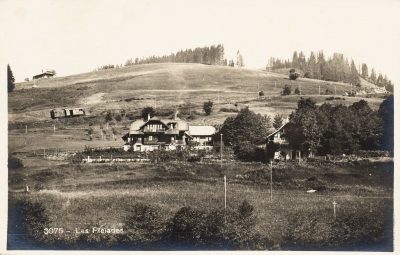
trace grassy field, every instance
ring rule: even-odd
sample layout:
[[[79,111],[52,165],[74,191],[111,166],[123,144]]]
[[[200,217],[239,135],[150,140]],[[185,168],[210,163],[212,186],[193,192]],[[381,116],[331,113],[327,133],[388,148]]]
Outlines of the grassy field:
[[[11,172],[9,180],[9,196],[11,205],[20,200],[28,200],[43,204],[50,218],[51,225],[68,229],[83,228],[91,226],[123,227],[132,207],[138,203],[149,204],[158,208],[163,216],[162,221],[168,221],[181,207],[188,206],[193,208],[210,210],[224,207],[223,175],[228,179],[227,205],[228,209],[235,209],[245,200],[255,207],[256,223],[253,231],[270,240],[277,249],[287,249],[291,247],[298,249],[312,248],[323,249],[390,249],[390,220],[392,216],[393,190],[393,163],[315,163],[304,165],[293,164],[276,164],[273,176],[273,200],[270,200],[269,166],[261,164],[227,163],[222,168],[217,164],[200,164],[176,162],[155,165],[149,164],[113,164],[72,165],[63,163],[41,162],[46,160],[26,157],[23,163],[38,167],[29,167]],[[333,215],[333,200],[338,203],[336,219],[350,219],[351,225],[343,226],[351,237],[345,242],[337,244],[332,239],[332,224],[336,224]],[[59,238],[74,242],[79,239],[79,235],[71,234]],[[21,192],[27,184],[32,188],[29,194]],[[350,235],[366,231],[360,240],[355,234],[354,239]],[[376,242],[364,243],[365,238],[371,238]],[[306,193],[310,189],[318,189],[315,194]],[[361,216],[365,217],[363,224],[357,223]],[[376,233],[369,233],[370,228],[376,229]],[[389,245],[381,248],[382,243]],[[325,229],[318,228],[325,225]],[[296,228],[290,224],[296,224]]]
[[[32,82],[17,84],[15,92],[9,94],[9,122],[14,123],[27,123],[49,119],[49,110],[55,107],[83,107],[89,115],[96,116],[106,111],[116,111],[137,112],[147,105],[162,109],[166,108],[174,110],[190,103],[193,111],[202,112],[202,104],[208,100],[212,100],[216,105],[215,113],[222,107],[231,107],[235,104],[243,102],[256,112],[274,114],[279,113],[288,114],[290,110],[295,108],[298,97],[294,96],[285,99],[280,96],[283,86],[288,85],[292,87],[292,92],[297,88],[301,89],[303,96],[313,96],[324,102],[327,96],[318,96],[320,90],[323,94],[328,87],[333,92],[335,87],[338,96],[351,89],[350,85],[346,84],[307,79],[289,80],[286,75],[271,73],[265,71],[196,64],[187,64],[168,63],[164,64],[150,64],[133,66],[116,69],[42,80],[37,81],[38,88],[32,88]],[[229,115],[225,113],[220,113],[208,119],[200,118],[199,122],[221,122]],[[270,106],[266,105],[261,109],[258,103],[258,89],[265,92],[266,101],[271,102]],[[373,105],[378,104],[383,99],[367,98]],[[352,101],[355,99],[346,97],[346,101]]]

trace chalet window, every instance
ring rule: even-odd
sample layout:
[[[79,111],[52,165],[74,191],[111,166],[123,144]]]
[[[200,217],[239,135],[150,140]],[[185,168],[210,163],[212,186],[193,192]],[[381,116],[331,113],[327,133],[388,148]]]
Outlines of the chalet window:
[[[153,137],[151,136],[149,136],[149,141],[152,141],[153,139]]]

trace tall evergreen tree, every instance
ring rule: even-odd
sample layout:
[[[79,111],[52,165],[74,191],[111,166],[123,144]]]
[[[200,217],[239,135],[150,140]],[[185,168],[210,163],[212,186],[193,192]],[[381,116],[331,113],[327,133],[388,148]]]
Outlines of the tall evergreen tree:
[[[368,77],[369,77],[367,64],[363,63],[362,66],[362,76],[364,79],[368,79]]]
[[[7,65],[7,78],[8,92],[12,92],[14,90],[15,86],[15,79],[12,71],[9,65]]]
[[[308,65],[308,72],[310,72],[311,79],[312,78],[317,78],[318,74],[317,73],[317,62],[316,58],[314,54],[315,53],[311,51],[310,56],[308,60],[307,67]]]
[[[370,79],[370,81],[375,84],[376,84],[376,73],[373,67],[371,70]]]
[[[299,68],[303,71],[307,70],[306,69],[306,59],[304,53],[301,51],[300,51],[298,60],[299,62]]]
[[[295,68],[299,68],[299,59],[297,51],[295,51],[292,58],[292,66]]]
[[[325,79],[323,75],[325,71],[324,69],[326,68],[326,62],[323,51],[321,51],[318,53],[317,60],[317,65],[318,73],[318,77],[316,77],[314,78],[326,80]]]
[[[357,85],[361,84],[360,83],[359,75],[357,69],[353,60],[351,62],[351,75],[350,79],[352,84]]]

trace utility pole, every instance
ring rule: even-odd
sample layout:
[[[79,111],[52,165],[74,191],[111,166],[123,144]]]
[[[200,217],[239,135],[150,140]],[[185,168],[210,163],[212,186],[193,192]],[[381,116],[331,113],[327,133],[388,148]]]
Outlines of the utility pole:
[[[221,169],[222,168],[223,160],[223,151],[222,153],[223,147],[223,135],[221,132],[220,137],[221,137],[220,146],[220,157],[221,163],[220,161],[221,165]]]
[[[319,95],[321,95],[321,93],[320,89],[321,89],[319,84]]]
[[[53,130],[55,136],[56,129],[54,123],[53,125]]]
[[[272,164],[272,159],[270,162],[271,169],[270,174],[270,200],[272,203],[272,180],[273,182],[272,175],[273,171]]]
[[[25,126],[25,134],[29,133],[28,132],[28,129],[26,124]]]
[[[220,91],[218,91],[217,104],[220,104]]]
[[[334,86],[335,94],[336,96],[336,85]]]
[[[274,81],[275,85],[275,90],[276,88],[276,80]]]

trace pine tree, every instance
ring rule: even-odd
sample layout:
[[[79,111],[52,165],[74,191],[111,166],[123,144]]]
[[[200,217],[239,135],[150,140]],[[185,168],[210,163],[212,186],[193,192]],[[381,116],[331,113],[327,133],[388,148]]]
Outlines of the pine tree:
[[[15,86],[15,79],[12,71],[9,65],[7,65],[7,78],[8,92],[12,92],[14,90]]]
[[[384,86],[383,82],[383,78],[382,74],[379,74],[377,80],[376,81],[376,85],[382,87]]]
[[[326,63],[323,51],[321,51],[318,53],[317,60],[317,68],[318,76],[314,78],[321,79],[325,80],[324,74],[325,70],[324,71]]]
[[[318,77],[317,70],[317,63],[316,58],[313,52],[311,52],[310,55],[307,65],[309,67],[307,68],[309,73],[310,73],[310,78],[316,78]]]
[[[243,67],[244,65],[243,57],[241,53],[238,51],[237,52],[237,58],[236,63],[237,67]]]
[[[299,58],[297,52],[298,51],[295,51],[292,58],[292,67],[297,68],[299,68]]]
[[[372,68],[371,71],[370,77],[370,81],[375,84],[376,84],[376,74],[374,68]]]
[[[357,85],[361,84],[360,83],[359,75],[357,69],[353,60],[351,62],[351,77],[350,79],[352,84]]]
[[[368,68],[366,64],[364,62],[362,65],[362,77],[365,79],[367,79],[369,75],[368,74]]]
[[[304,72],[306,68],[306,59],[304,53],[301,51],[300,51],[298,60],[299,64],[299,68]]]

